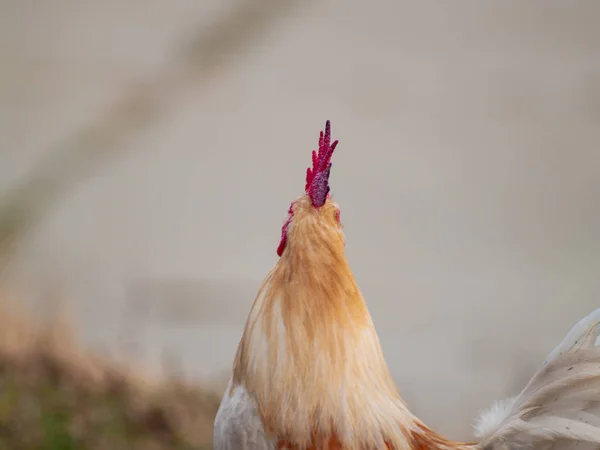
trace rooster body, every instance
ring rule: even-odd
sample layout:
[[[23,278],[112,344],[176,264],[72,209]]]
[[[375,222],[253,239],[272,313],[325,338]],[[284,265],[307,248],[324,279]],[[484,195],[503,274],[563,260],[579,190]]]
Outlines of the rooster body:
[[[288,219],[283,226],[278,262],[263,282],[252,306],[234,360],[232,376],[215,419],[214,450],[508,450],[526,448],[549,450],[571,448],[571,444],[582,444],[577,450],[597,450],[600,446],[600,405],[600,366],[600,351],[596,346],[600,310],[583,319],[552,354],[520,395],[495,406],[479,419],[479,443],[465,443],[448,440],[431,430],[412,414],[401,398],[386,364],[376,331],[362,295],[345,257],[345,243],[338,206],[330,199],[328,181],[331,165],[330,158],[338,142],[330,143],[330,126],[328,121],[319,141],[319,152],[313,152],[313,167],[307,171],[306,193],[290,205]]]

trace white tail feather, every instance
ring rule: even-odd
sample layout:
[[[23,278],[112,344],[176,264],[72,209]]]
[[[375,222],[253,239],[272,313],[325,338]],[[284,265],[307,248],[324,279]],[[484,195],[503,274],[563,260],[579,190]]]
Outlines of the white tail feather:
[[[491,407],[486,410],[482,411],[476,419],[474,427],[475,431],[474,433],[476,437],[481,438],[488,436],[497,431],[510,412],[517,398],[516,396],[504,400],[496,401]]]
[[[576,448],[580,450],[600,450],[600,309],[597,309],[577,323],[558,346],[549,355],[542,367],[518,396],[495,404],[488,410],[481,414],[476,423],[476,435],[481,438],[480,446],[487,450],[514,449],[532,448],[538,450],[570,450]]]

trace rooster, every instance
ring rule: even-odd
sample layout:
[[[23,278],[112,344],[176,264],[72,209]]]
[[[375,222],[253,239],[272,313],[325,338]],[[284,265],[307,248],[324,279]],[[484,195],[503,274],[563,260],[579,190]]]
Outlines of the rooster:
[[[495,404],[476,421],[476,442],[456,442],[445,438],[430,429],[411,412],[400,396],[384,358],[378,337],[363,297],[345,257],[345,240],[340,219],[340,209],[330,197],[329,179],[332,155],[339,141],[331,142],[330,125],[329,120],[320,135],[318,152],[312,152],[312,166],[307,170],[305,193],[290,205],[277,250],[279,259],[262,284],[251,308],[234,359],[232,375],[215,419],[214,450],[519,450],[523,449],[546,450],[564,449],[597,450],[600,446],[600,308],[582,319],[552,353],[518,396]]]

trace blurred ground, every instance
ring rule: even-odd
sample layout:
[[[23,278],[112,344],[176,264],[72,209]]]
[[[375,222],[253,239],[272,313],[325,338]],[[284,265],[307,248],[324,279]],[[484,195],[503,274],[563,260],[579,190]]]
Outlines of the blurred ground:
[[[600,305],[599,176],[600,152],[600,4],[594,1],[458,1],[284,2],[239,45],[218,47],[219,60],[206,51],[191,63],[186,59],[196,35],[209,31],[244,2],[131,0],[120,2],[3,0],[0,11],[0,190],[20,184],[56,151],[80,151],[79,142],[113,158],[93,166],[58,194],[16,253],[10,279],[24,300],[42,306],[47,290],[59,285],[71,301],[85,343],[160,370],[166,352],[185,372],[200,379],[218,377],[228,369],[248,307],[261,280],[275,261],[279,230],[290,201],[300,194],[310,153],[326,118],[332,120],[334,136],[341,140],[332,171],[332,190],[342,209],[349,260],[368,301],[392,371],[409,405],[431,426],[454,437],[469,435],[472,415],[495,399],[515,392],[576,319]],[[133,102],[148,118],[135,125],[117,119],[115,127],[99,127],[125,97],[145,98],[155,92],[154,103]],[[244,30],[235,20],[230,29]]]
[[[14,303],[8,311],[9,304],[4,296],[0,318],[0,450],[73,450],[77,449],[102,450],[139,449],[150,450],[173,449],[182,450],[211,448],[213,423],[220,398],[209,390],[203,390],[175,378],[164,380],[153,380],[131,365],[119,365],[108,359],[89,353],[78,345],[77,338],[68,324],[56,318],[50,323],[40,323],[23,314]]]

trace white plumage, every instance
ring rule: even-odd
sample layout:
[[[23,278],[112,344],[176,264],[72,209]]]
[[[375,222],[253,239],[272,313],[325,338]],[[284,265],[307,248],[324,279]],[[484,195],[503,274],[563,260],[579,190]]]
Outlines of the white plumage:
[[[518,396],[494,405],[480,417],[476,425],[476,434],[481,440],[479,446],[484,449],[491,450],[531,448],[537,450],[592,450],[600,448],[600,309],[596,309],[577,323],[558,346],[551,352],[545,362]]]
[[[215,419],[214,428],[213,448],[217,450],[274,450],[276,446],[276,441],[267,437],[260,417],[257,411],[255,404],[244,386],[235,386],[230,382],[226,390]]]

